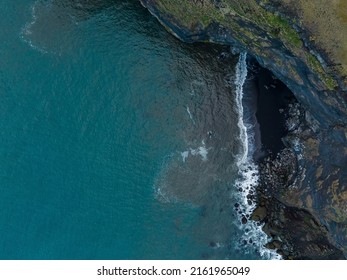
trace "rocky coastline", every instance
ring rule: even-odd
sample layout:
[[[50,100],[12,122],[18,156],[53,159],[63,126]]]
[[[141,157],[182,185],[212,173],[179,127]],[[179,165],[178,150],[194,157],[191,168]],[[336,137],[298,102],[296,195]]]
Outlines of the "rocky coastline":
[[[258,91],[257,119],[259,123],[262,137],[262,149],[257,158],[259,167],[260,183],[257,189],[257,206],[252,215],[251,219],[264,224],[263,231],[273,240],[267,244],[267,248],[275,250],[285,259],[345,259],[342,251],[334,246],[330,239],[328,230],[307,210],[284,203],[282,196],[295,187],[296,182],[300,177],[304,160],[298,146],[302,142],[297,140],[296,136],[300,136],[301,132],[309,128],[305,120],[305,111],[287,87],[272,75],[272,73],[253,62],[250,68],[255,74]]]
[[[265,1],[247,0],[241,5],[236,0],[189,0],[179,1],[153,0],[141,0],[142,4],[175,36],[186,42],[211,42],[231,46],[236,51],[246,51],[263,67],[272,71],[261,76],[269,76],[271,72],[295,95],[282,97],[272,93],[272,100],[264,99],[258,103],[258,110],[278,110],[283,124],[276,127],[284,133],[276,135],[275,139],[262,139],[266,152],[258,158],[260,173],[260,185],[257,190],[257,207],[252,216],[253,220],[264,223],[263,231],[272,238],[267,248],[274,249],[286,259],[345,259],[347,255],[347,128],[347,82],[344,56],[339,56],[341,50],[328,48],[326,42],[320,40],[323,36],[321,29],[313,30],[307,19],[309,15],[304,2],[300,1],[297,9],[289,8],[286,1],[277,0]],[[259,112],[257,117],[260,124],[270,121],[265,118],[266,114]],[[333,18],[323,19],[317,21],[325,20],[336,26],[340,23]],[[282,100],[281,106],[271,105],[274,100]],[[335,7],[331,6],[328,14],[334,15]],[[319,13],[319,9],[315,7],[311,13]],[[343,13],[341,27],[345,27]],[[262,135],[272,135],[264,130]],[[262,99],[261,91],[258,98]],[[342,51],[345,46],[341,44]]]

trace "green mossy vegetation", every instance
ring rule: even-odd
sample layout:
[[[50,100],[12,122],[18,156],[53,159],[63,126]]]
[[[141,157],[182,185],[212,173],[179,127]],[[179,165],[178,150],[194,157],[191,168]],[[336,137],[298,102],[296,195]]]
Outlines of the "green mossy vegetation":
[[[331,75],[327,74],[319,61],[315,56],[310,53],[307,56],[307,63],[314,71],[316,73],[320,76],[321,79],[329,90],[333,90],[337,87],[337,83],[333,77]]]
[[[302,42],[300,37],[296,30],[284,19],[279,16],[269,13],[267,13],[267,18],[271,27],[277,28],[281,31],[279,35],[291,44],[292,44],[297,47],[301,47],[302,46]]]
[[[325,85],[327,89],[333,90],[337,87],[337,83],[333,77],[327,73],[317,58],[310,53],[304,46],[299,33],[293,27],[291,23],[285,18],[278,14],[272,13],[267,10],[255,0],[222,0],[218,1],[204,0],[183,0],[179,1],[165,0],[155,0],[160,12],[174,18],[178,25],[193,30],[197,28],[207,28],[211,23],[215,22],[229,29],[234,31],[237,40],[253,49],[259,49],[263,43],[268,40],[270,45],[270,41],[275,39],[281,41],[289,51],[290,51],[296,56],[301,57],[314,72],[317,73]],[[263,34],[267,34],[270,38],[265,38],[258,31],[263,30]],[[269,1],[262,1],[263,4]],[[252,31],[257,30],[257,32]]]
[[[254,25],[275,37],[285,42],[285,44],[293,45],[298,47],[302,47],[302,42],[298,33],[287,21],[287,20],[278,15],[273,14],[267,11],[263,8],[254,0],[244,0],[242,5],[236,0],[220,0],[218,6],[216,6],[209,0],[193,1],[195,0],[183,0],[178,2],[170,0],[157,0],[158,7],[160,8],[161,12],[172,15],[183,27],[191,28],[198,25],[202,25],[205,28],[209,26],[212,22],[216,22],[228,28],[237,28],[237,25],[234,20],[240,20]]]

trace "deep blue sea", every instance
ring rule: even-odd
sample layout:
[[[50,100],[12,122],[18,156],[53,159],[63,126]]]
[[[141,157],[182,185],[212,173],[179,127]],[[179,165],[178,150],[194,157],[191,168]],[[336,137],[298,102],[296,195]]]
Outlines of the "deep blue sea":
[[[265,258],[255,237],[249,243],[250,229],[240,223],[240,216],[235,210],[234,203],[240,203],[240,156],[243,148],[242,131],[236,83],[238,74],[235,70],[240,58],[231,54],[228,48],[198,44],[191,45],[182,43],[167,32],[137,1],[97,0],[91,1],[53,0],[0,0],[0,259],[254,259]]]

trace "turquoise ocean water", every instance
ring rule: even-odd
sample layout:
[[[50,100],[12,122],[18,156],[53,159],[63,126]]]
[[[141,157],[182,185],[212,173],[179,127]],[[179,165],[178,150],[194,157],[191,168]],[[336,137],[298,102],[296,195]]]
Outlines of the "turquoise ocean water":
[[[238,161],[242,145],[240,138],[239,113],[234,92],[235,68],[239,58],[230,54],[227,48],[202,45],[188,45],[180,42],[168,33],[137,1],[1,0],[0,7],[0,259],[247,259],[262,258],[257,246],[244,246],[245,227],[241,227],[234,205],[240,198],[235,183],[239,176]]]

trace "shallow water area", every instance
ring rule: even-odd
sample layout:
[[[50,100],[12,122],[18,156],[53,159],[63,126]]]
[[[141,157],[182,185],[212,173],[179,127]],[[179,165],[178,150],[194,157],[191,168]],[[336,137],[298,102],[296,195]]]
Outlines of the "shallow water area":
[[[180,42],[172,36],[136,1],[33,1],[5,0],[0,3],[0,38],[3,43],[0,47],[0,183],[2,210],[0,214],[0,259],[262,259],[258,248],[238,246],[244,232],[233,205],[240,200],[235,185],[239,176],[238,162],[242,146],[238,123],[240,111],[235,99],[235,67],[239,59],[230,54],[228,48],[198,44],[188,45]]]

